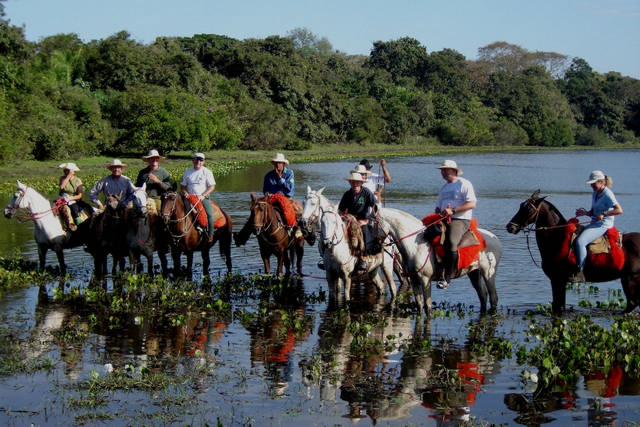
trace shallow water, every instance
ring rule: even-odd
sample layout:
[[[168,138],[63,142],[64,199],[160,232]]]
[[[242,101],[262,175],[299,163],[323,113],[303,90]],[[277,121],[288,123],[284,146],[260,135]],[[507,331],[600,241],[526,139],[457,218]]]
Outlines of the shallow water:
[[[254,312],[263,308],[274,311],[263,324],[247,328],[237,319],[200,319],[187,327],[157,330],[124,318],[121,330],[97,329],[82,348],[69,350],[56,347],[44,350],[57,364],[53,373],[0,378],[0,395],[5,410],[0,413],[0,422],[10,425],[64,425],[73,414],[64,408],[65,385],[87,377],[92,369],[102,372],[104,364],[123,359],[139,366],[166,354],[179,355],[178,370],[203,362],[201,358],[185,355],[196,343],[208,357],[217,359],[216,367],[192,393],[190,405],[185,412],[175,408],[177,419],[167,418],[164,424],[213,424],[219,417],[225,425],[344,425],[356,420],[365,425],[445,425],[474,417],[497,424],[528,424],[525,410],[516,411],[514,402],[527,393],[518,375],[523,368],[511,359],[498,361],[470,353],[468,344],[479,339],[466,328],[478,318],[477,296],[465,278],[455,280],[447,291],[433,289],[435,305],[474,307],[472,316],[433,319],[428,329],[414,318],[382,313],[388,325],[370,330],[370,337],[396,337],[384,357],[374,356],[366,360],[354,359],[348,350],[354,338],[351,332],[335,328],[335,312],[327,312],[326,303],[306,302],[293,298],[270,301],[237,302],[233,309]],[[640,205],[639,150],[624,151],[598,151],[461,154],[453,156],[473,184],[480,200],[474,214],[481,226],[498,235],[505,249],[497,280],[500,317],[485,335],[505,335],[522,344],[526,325],[523,314],[551,301],[551,286],[539,267],[539,252],[532,240],[530,251],[525,236],[508,234],[504,227],[522,202],[538,188],[569,218],[577,206],[590,207],[590,188],[585,182],[591,170],[600,169],[614,177],[614,191],[625,212],[615,220],[620,231],[636,231]],[[601,379],[583,379],[564,407],[551,405],[544,413],[550,425],[612,424],[629,421],[640,422],[639,388],[634,381],[624,382],[612,396]],[[405,210],[419,218],[431,212],[442,180],[436,166],[442,162],[443,156],[389,158],[388,166],[393,180],[384,190],[386,206]],[[41,334],[46,343],[51,331],[74,316],[68,308],[39,303],[37,287],[2,297],[0,312],[23,327],[25,337]],[[260,194],[267,165],[219,178],[215,199],[232,217],[237,231],[247,218],[251,191]],[[296,198],[302,201],[307,185],[314,189],[325,187],[324,194],[335,203],[349,186],[344,179],[359,159],[291,165],[296,175]],[[157,412],[157,398],[142,392],[118,392],[111,395],[108,410],[121,414],[113,424],[130,424],[141,411]],[[31,224],[0,219],[0,254],[8,255],[15,246],[36,260]],[[306,247],[303,270],[306,275],[298,283],[305,295],[316,295],[327,288],[322,271],[315,268],[319,257],[316,247]],[[462,370],[465,387],[457,391],[424,388],[427,376],[439,365]],[[255,237],[245,247],[231,249],[235,271],[243,274],[263,271]],[[82,286],[92,275],[92,258],[80,248],[65,252],[73,285]],[[620,282],[602,283],[594,294],[567,292],[567,306],[597,315],[599,310],[577,307],[579,300],[607,301],[609,291],[620,289]],[[322,375],[319,380],[309,373],[320,354],[332,353],[333,360],[325,361],[334,371]],[[431,340],[432,349],[419,358],[403,350],[421,337]],[[304,327],[282,334],[283,322],[278,313],[297,318]],[[216,246],[212,253],[212,277],[225,274]],[[376,311],[379,302],[360,296],[362,312]],[[602,413],[593,410],[593,398],[607,401]],[[56,262],[54,254],[49,254],[48,265]],[[358,306],[351,309],[354,319],[358,314]]]

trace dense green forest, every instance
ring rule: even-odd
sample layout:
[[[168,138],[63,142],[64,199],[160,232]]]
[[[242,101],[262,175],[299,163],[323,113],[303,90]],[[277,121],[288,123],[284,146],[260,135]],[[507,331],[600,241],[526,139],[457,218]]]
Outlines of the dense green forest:
[[[533,52],[506,42],[496,42],[479,49],[478,60],[471,61],[452,49],[430,52],[414,38],[375,42],[368,56],[351,56],[334,50],[329,42],[300,27],[283,36],[241,40],[204,33],[190,37],[160,37],[148,45],[137,43],[125,32],[85,43],[75,34],[54,34],[35,43],[25,40],[24,29],[12,25],[0,0],[0,160],[78,158],[83,156],[136,154],[155,147],[166,154],[172,151],[228,149],[307,149],[314,145],[340,142],[464,146],[591,146],[635,144],[640,141],[640,81],[614,72],[597,74],[585,60],[551,52]]]

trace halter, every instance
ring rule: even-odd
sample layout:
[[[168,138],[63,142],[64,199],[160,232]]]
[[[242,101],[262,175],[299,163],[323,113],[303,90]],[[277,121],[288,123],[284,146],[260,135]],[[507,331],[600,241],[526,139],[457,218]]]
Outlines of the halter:
[[[254,220],[254,226],[256,230],[256,235],[260,234],[264,232],[269,228],[272,228],[275,220],[275,228],[268,234],[273,237],[274,237],[279,230],[284,229],[283,225],[276,219],[275,209],[272,218],[266,223],[261,224],[263,225],[256,226]],[[254,206],[258,206],[265,211],[269,208],[266,206],[272,206],[266,201],[262,200],[256,202]],[[289,237],[286,232],[284,237],[280,239],[275,241],[274,245],[280,245],[283,241]]]
[[[54,207],[43,211],[37,212],[33,212],[30,207],[22,208],[19,206],[24,198],[27,191],[30,187],[27,186],[23,189],[19,189],[15,192],[20,194],[19,195],[11,207],[12,215],[17,211],[21,209],[25,210],[30,215],[19,221],[33,220],[37,220],[45,217],[50,213],[57,212],[62,207],[57,205]]]
[[[162,217],[164,222],[169,226],[171,224],[176,224],[186,220],[196,208],[194,204],[189,211],[187,211],[185,215],[179,218],[175,219],[171,219],[171,218],[175,211],[176,202],[178,197],[179,197],[178,193],[173,193],[171,194],[167,194],[164,199],[168,200],[170,196],[174,199],[170,210],[168,214],[161,212]],[[169,233],[173,239],[177,240],[187,235],[195,225],[195,221],[191,221],[191,224],[180,234],[175,234],[172,232],[170,227],[168,227]]]

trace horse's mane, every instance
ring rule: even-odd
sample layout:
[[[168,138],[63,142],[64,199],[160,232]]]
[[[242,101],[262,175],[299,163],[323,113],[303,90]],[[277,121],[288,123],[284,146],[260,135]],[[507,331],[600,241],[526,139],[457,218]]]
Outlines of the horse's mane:
[[[547,205],[550,213],[554,219],[554,221],[549,225],[563,225],[567,223],[567,221],[557,207],[550,202],[544,198],[543,199],[541,203],[542,204],[543,203]]]

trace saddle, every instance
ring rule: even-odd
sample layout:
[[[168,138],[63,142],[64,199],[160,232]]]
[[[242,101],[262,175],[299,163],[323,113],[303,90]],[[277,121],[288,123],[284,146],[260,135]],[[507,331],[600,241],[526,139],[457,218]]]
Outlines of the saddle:
[[[378,221],[359,221],[352,215],[347,213],[341,216],[346,227],[348,241],[352,254],[357,255],[376,255],[382,252],[382,243],[386,237],[386,234],[380,225]]]
[[[464,233],[458,245],[458,264],[457,269],[460,270],[468,267],[478,259],[480,252],[486,248],[486,243],[478,229],[478,221],[474,218],[470,222],[470,227],[468,231]],[[426,228],[423,234],[424,238],[433,246],[439,262],[442,262],[446,250],[444,246],[446,227],[441,215],[434,213],[423,218],[422,221]]]
[[[206,230],[208,224],[206,211],[204,209],[198,202],[198,196],[194,195],[188,195],[186,199],[189,204],[188,209],[190,210],[192,206],[196,206],[194,210],[194,214],[196,218],[198,224]],[[226,226],[226,218],[218,205],[212,201],[209,201],[212,207],[212,212],[214,224],[214,228],[220,228]]]
[[[70,206],[65,201],[63,197],[56,199],[53,211],[58,214],[59,219],[63,228],[67,232],[71,232],[76,231],[78,226],[91,217],[93,212],[93,208],[85,202],[81,201],[81,200],[74,202],[78,204],[78,217],[73,218]]]
[[[614,226],[605,232],[605,234],[599,237],[587,246],[588,255],[587,262],[593,267],[607,268],[614,270],[621,270],[624,264],[625,259],[622,247],[622,235]],[[574,241],[585,228],[579,224],[578,218],[571,218],[568,222],[566,229],[565,237],[562,246],[563,250],[560,251],[558,261],[563,261],[568,262],[573,265],[577,265],[574,248]]]

